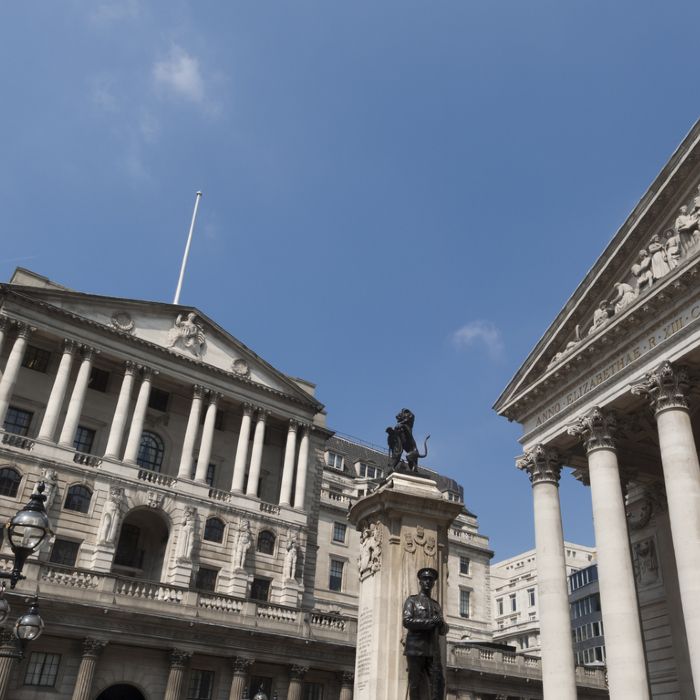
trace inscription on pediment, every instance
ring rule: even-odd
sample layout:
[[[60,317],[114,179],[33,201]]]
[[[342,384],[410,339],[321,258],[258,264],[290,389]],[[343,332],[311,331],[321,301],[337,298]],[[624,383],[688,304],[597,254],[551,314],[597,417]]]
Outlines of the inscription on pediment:
[[[653,289],[654,285],[688,260],[697,255],[700,250],[700,184],[690,204],[681,206],[673,226],[662,233],[655,233],[649,240],[646,246],[640,250],[637,259],[631,266],[627,277],[613,285],[608,298],[601,301],[595,311],[588,327],[577,326],[573,336],[551,360],[547,368],[555,366],[575,351],[578,346],[585,338],[601,331],[619,314]]]

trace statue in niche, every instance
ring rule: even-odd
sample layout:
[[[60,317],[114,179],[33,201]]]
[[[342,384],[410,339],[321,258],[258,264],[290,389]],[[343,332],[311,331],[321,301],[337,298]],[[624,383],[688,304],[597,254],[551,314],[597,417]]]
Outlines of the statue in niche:
[[[360,539],[360,553],[358,559],[358,565],[361,582],[381,569],[381,531],[379,526],[374,523],[365,523],[362,528]]]
[[[634,554],[635,572],[638,584],[642,586],[650,585],[657,582],[659,577],[658,566],[658,562],[653,539],[647,539],[634,544]]]
[[[194,507],[185,507],[185,511],[178,538],[176,550],[176,562],[191,562],[194,545],[194,541],[196,510]]]
[[[639,254],[639,262],[632,265],[631,270],[637,281],[637,290],[639,294],[651,287],[653,283],[653,274],[651,268],[651,259],[646,249],[642,249]]]
[[[206,341],[204,330],[202,325],[197,320],[197,315],[191,311],[183,321],[182,314],[178,315],[176,320],[168,335],[168,347],[171,348],[179,343],[185,348],[191,350],[197,359],[201,358]]]
[[[607,324],[612,316],[612,307],[608,301],[605,300],[600,303],[599,308],[594,311],[593,323],[588,332],[588,336],[597,331]]]
[[[665,250],[668,265],[671,270],[675,269],[680,263],[682,252],[679,234],[673,229],[669,229],[665,232],[666,238]]]
[[[109,497],[105,503],[104,507],[97,540],[99,544],[108,545],[114,545],[118,529],[124,503],[124,489],[117,487],[111,487]]]
[[[648,251],[651,257],[651,267],[653,278],[656,280],[660,279],[670,272],[670,268],[667,262],[667,258],[665,248],[658,234],[654,234],[648,246]]]
[[[637,293],[633,287],[626,283],[614,283],[616,294],[615,298],[611,301],[614,305],[614,312],[619,313],[632,303],[637,297]]]
[[[245,568],[245,563],[246,555],[252,544],[253,538],[249,520],[244,520],[241,525],[235,545],[233,557],[233,566],[234,570],[240,570]]]
[[[417,471],[418,465],[418,457],[423,458],[427,456],[427,441],[430,435],[425,438],[424,445],[424,454],[419,453],[413,434],[414,414],[408,409],[404,408],[396,415],[396,427],[387,427],[389,454],[389,470],[394,471],[400,465],[402,455],[405,451],[408,471]]]
[[[298,555],[298,545],[295,537],[293,537],[288,540],[285,557],[284,566],[284,580],[296,579],[296,570]]]
[[[438,573],[433,567],[420,568],[417,574],[420,586],[420,593],[406,597],[403,607],[403,625],[407,630],[404,651],[407,660],[409,700],[443,700],[445,691],[445,682],[440,650],[439,637],[447,634],[447,628],[440,605],[431,596],[431,592],[438,577]],[[427,696],[421,691],[425,683],[429,687]]]

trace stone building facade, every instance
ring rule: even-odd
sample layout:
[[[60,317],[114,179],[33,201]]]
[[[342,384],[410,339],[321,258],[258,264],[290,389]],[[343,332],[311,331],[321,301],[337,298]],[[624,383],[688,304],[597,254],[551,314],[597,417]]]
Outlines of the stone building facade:
[[[181,306],[89,295],[68,290],[28,271],[18,270],[10,284],[0,285],[0,516],[7,521],[28,499],[39,480],[47,485],[47,508],[55,535],[25,567],[26,577],[8,597],[16,617],[27,594],[38,592],[47,630],[15,661],[12,642],[5,635],[0,648],[0,678],[10,675],[6,697],[16,700],[241,700],[245,690],[261,688],[281,700],[352,700],[356,637],[358,559],[362,534],[347,527],[347,506],[375,487],[385,466],[384,452],[332,434],[312,385],[279,372],[199,311]],[[451,629],[447,653],[450,698],[490,700],[498,696],[539,698],[539,660],[478,646],[490,640],[489,540],[478,532],[477,518],[465,508],[449,531],[449,584],[445,610]],[[602,697],[602,678],[577,670],[582,697]],[[446,499],[462,501],[461,487],[434,474]],[[8,571],[12,557],[6,543],[0,554],[0,566]]]
[[[572,468],[574,476],[590,486],[610,694],[612,698],[696,698],[700,692],[700,475],[697,448],[698,421],[697,379],[700,362],[700,153],[700,125],[695,124],[501,395],[495,407],[500,414],[522,425],[524,454],[516,464],[531,480],[534,503],[540,602],[541,641],[545,698],[570,700],[576,696],[558,485],[564,465]]]

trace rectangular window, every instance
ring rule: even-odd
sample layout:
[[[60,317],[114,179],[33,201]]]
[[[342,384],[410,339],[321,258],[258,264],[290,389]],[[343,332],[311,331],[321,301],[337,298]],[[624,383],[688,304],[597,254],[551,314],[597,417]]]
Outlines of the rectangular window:
[[[195,580],[195,589],[202,591],[216,591],[216,582],[219,570],[217,569],[200,566],[197,572]]]
[[[13,406],[9,406],[6,415],[4,426],[5,431],[23,436],[27,436],[29,431],[33,413]]]
[[[346,524],[338,522],[334,522],[332,540],[337,543],[345,543],[346,539],[346,532],[347,528]]]
[[[213,487],[214,483],[216,467],[215,463],[209,463],[205,479],[206,483],[211,487]]]
[[[213,691],[214,675],[214,671],[192,669],[190,673],[190,677],[186,699],[188,700],[211,700]]]
[[[49,560],[51,563],[68,566],[75,566],[80,545],[80,543],[72,541],[59,539],[57,538],[54,542]]]
[[[531,588],[527,590],[528,599],[528,603],[529,607],[534,607],[536,603],[535,596],[535,588]]]
[[[22,364],[22,366],[36,371],[45,373],[47,370],[51,353],[43,349],[30,345],[28,345],[26,349]]]
[[[328,451],[326,457],[326,462],[329,467],[342,471],[343,469],[343,464],[344,460],[343,456],[334,452]]]
[[[96,431],[84,426],[78,426],[74,440],[74,449],[78,452],[90,454],[92,452]]]
[[[497,600],[497,614],[499,615],[503,615],[504,613],[504,602],[502,598],[498,599]]]
[[[109,378],[109,372],[105,370],[95,367],[93,367],[89,379],[88,387],[93,390],[105,393],[106,392]]]
[[[34,686],[53,687],[55,684],[61,656],[59,654],[55,654],[40,652],[33,652],[30,657],[27,667],[24,680],[24,685]]]
[[[302,688],[302,700],[323,700],[323,685],[319,683],[314,683],[304,682]]]
[[[459,560],[460,564],[460,574],[469,575],[470,573],[470,559],[464,556],[460,556]]]
[[[331,559],[329,573],[329,590],[334,591],[342,591],[342,584],[344,563],[343,561]]]
[[[517,609],[517,601],[516,594],[511,594],[509,595],[510,605],[510,611],[514,613]]]
[[[520,642],[521,649],[528,649],[530,645],[529,642],[529,638],[528,636],[525,636],[521,637]]]
[[[170,394],[168,392],[152,387],[149,396],[148,407],[154,410],[165,412],[167,408]]]
[[[460,607],[460,616],[466,618],[470,618],[470,591],[461,589],[460,592],[460,599],[459,603]]]
[[[270,579],[254,578],[251,587],[250,599],[265,602],[269,600]]]

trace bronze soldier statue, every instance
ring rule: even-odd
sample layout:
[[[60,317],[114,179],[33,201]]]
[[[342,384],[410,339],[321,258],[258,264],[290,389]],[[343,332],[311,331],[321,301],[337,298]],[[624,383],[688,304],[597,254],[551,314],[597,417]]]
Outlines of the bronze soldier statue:
[[[419,570],[417,574],[421,589],[419,593],[407,597],[403,607],[403,625],[407,630],[404,653],[407,659],[408,671],[409,700],[444,700],[445,684],[438,636],[446,634],[447,628],[440,605],[430,597],[431,591],[438,577],[438,573],[435,569],[427,567]],[[421,694],[421,685],[426,678],[429,689],[428,699]]]

